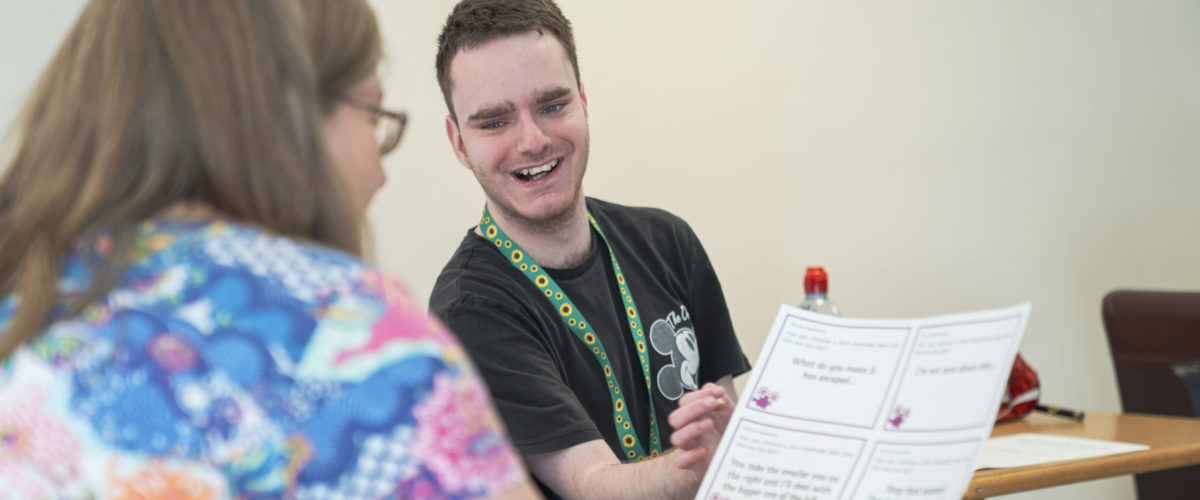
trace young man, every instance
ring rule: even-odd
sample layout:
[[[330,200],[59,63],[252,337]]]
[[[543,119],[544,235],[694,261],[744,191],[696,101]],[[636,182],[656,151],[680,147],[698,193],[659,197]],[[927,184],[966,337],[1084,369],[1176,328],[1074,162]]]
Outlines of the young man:
[[[661,210],[626,207],[583,196],[582,183],[588,160],[587,97],[580,82],[571,26],[551,0],[464,0],[451,12],[438,43],[437,75],[450,112],[445,129],[458,160],[474,173],[487,198],[481,223],[470,230],[438,279],[430,306],[461,339],[488,383],[514,441],[548,496],[610,498],[691,498],[698,486],[737,400],[731,378],[750,369],[735,336],[717,277],[698,239],[683,220]]]

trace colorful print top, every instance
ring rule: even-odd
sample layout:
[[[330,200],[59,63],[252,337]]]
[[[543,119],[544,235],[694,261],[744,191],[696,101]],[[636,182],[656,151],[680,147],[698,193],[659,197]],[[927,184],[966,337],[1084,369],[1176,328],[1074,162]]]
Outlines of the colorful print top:
[[[226,222],[199,223],[159,220],[145,223],[139,231],[134,259],[118,286],[76,316],[58,318],[44,333],[0,366],[0,499],[85,498],[272,498],[323,499],[378,498],[474,498],[502,492],[527,478],[525,470],[506,437],[485,388],[454,337],[419,306],[397,282],[350,255]],[[60,288],[68,297],[84,293],[91,280],[81,251],[64,266]],[[0,332],[6,332],[18,302],[12,296],[0,301]],[[94,252],[104,252],[112,243],[102,238]]]

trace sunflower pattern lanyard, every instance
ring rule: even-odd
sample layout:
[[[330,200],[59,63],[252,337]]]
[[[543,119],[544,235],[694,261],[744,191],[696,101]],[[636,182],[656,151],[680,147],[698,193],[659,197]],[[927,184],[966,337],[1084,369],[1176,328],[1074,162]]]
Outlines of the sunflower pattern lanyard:
[[[602,369],[610,391],[615,427],[627,460],[635,460],[658,456],[662,451],[654,408],[651,389],[650,369],[642,323],[618,262],[601,229],[589,211],[588,219],[609,251],[613,270],[617,279],[633,339],[637,349],[650,403],[650,440],[651,450],[648,455],[639,441],[631,422],[625,401],[603,345],[590,328],[581,313],[552,278],[495,224],[486,205],[479,227],[488,240],[492,241],[500,252],[537,287],[556,309],[562,320],[581,342],[589,348]]]

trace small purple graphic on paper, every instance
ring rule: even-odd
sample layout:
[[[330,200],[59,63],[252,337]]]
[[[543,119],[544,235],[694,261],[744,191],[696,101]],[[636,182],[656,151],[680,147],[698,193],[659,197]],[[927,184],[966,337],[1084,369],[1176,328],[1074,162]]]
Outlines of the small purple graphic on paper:
[[[709,498],[709,500],[730,500],[730,498],[728,497],[723,496],[717,493],[713,493]]]
[[[779,396],[777,392],[774,392],[764,386],[759,388],[751,399],[752,403],[761,409],[765,409],[777,401]]]
[[[892,410],[891,416],[886,421],[894,428],[899,428],[901,425],[907,418],[911,412],[911,408],[898,405]]]

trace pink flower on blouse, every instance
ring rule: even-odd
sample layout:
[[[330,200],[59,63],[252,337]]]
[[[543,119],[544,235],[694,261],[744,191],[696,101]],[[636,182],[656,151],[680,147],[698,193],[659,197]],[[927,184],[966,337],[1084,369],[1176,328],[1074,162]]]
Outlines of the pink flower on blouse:
[[[515,452],[509,444],[482,383],[471,372],[457,376],[439,375],[435,378],[434,389],[414,411],[417,423],[412,450],[437,477],[445,491],[460,492],[466,491],[487,494],[500,493],[524,478],[525,472]]]
[[[49,389],[38,383],[24,388],[0,405],[0,484],[5,485],[6,493],[13,493],[15,498],[48,498],[53,496],[58,487],[77,479],[77,465],[81,451],[80,443],[70,428],[60,420],[44,412],[42,406]]]
[[[147,349],[151,358],[161,369],[169,373],[183,372],[194,368],[198,362],[199,356],[194,347],[182,336],[165,332],[153,338],[147,345]]]
[[[454,346],[455,340],[438,321],[415,304],[405,290],[393,281],[379,277],[381,282],[378,286],[385,292],[388,300],[386,309],[383,314],[371,328],[371,335],[366,344],[339,353],[334,360],[336,364],[341,364],[357,357],[376,353],[392,342],[398,341],[411,343],[433,339],[439,346]]]

